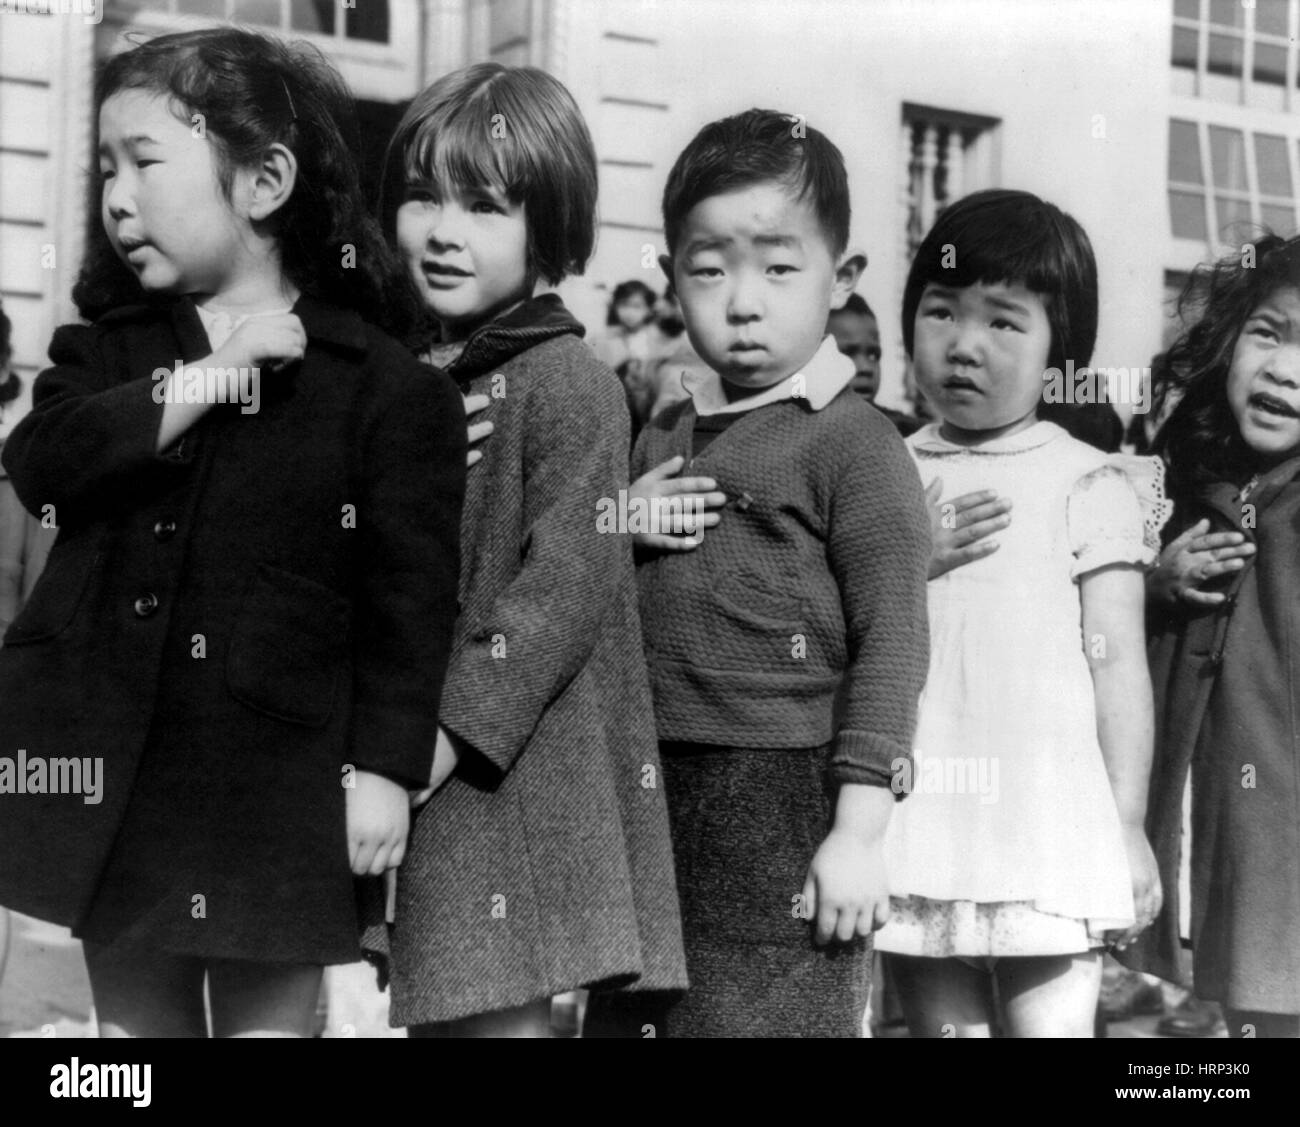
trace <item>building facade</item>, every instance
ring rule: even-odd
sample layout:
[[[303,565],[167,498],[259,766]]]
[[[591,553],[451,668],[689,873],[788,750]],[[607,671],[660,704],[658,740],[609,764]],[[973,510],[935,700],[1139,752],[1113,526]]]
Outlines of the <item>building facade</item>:
[[[141,36],[229,19],[317,43],[340,69],[355,93],[372,161],[411,95],[441,74],[479,58],[546,67],[570,87],[591,124],[601,166],[600,241],[587,275],[562,287],[576,313],[596,329],[615,283],[636,277],[661,290],[659,198],[671,161],[703,122],[757,104],[803,116],[839,144],[848,162],[854,209],[853,242],[871,261],[860,289],[879,314],[886,360],[882,402],[899,402],[904,366],[897,315],[910,254],[946,201],[985,186],[1024,187],[1052,200],[1080,219],[1094,242],[1101,275],[1102,311],[1097,364],[1145,366],[1162,344],[1167,299],[1195,263],[1240,241],[1243,222],[1295,230],[1300,138],[1292,113],[1300,93],[1296,46],[1300,0],[745,0],[95,0],[97,23],[63,0],[0,0],[0,296],[14,324],[15,366],[29,389],[55,325],[75,316],[69,298],[81,248],[87,172],[93,171],[90,94],[95,62]]]

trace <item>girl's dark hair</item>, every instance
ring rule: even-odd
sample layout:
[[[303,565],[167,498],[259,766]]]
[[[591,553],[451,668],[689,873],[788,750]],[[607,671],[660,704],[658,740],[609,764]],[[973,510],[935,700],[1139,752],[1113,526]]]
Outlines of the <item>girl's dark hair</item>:
[[[772,181],[789,187],[798,199],[810,201],[833,258],[839,258],[848,244],[851,217],[847,174],[841,151],[821,132],[807,125],[803,117],[755,108],[704,126],[678,157],[669,175],[662,200],[665,236],[669,254],[673,254],[687,214],[704,199]]]
[[[414,98],[398,126],[386,155],[380,204],[385,231],[393,232],[408,183],[421,183],[441,189],[493,187],[524,210],[528,234],[528,272],[555,286],[567,276],[581,274],[594,249],[596,236],[597,160],[589,130],[569,90],[549,73],[533,67],[510,67],[491,62],[471,65],[440,78]]]
[[[639,280],[629,280],[618,284],[614,289],[608,310],[607,325],[612,326],[619,324],[616,310],[617,306],[635,297],[639,296],[643,298],[652,314],[658,296],[651,287]]]
[[[1244,481],[1253,472],[1254,456],[1242,439],[1227,398],[1227,380],[1238,337],[1249,316],[1276,290],[1285,286],[1300,287],[1300,236],[1286,239],[1268,233],[1240,252],[1195,269],[1179,298],[1178,313],[1186,327],[1168,351],[1165,362],[1155,374],[1154,410],[1174,397],[1178,400],[1155,438],[1154,451],[1167,460],[1172,496],[1185,499],[1202,484],[1214,481]]]
[[[102,62],[93,91],[98,145],[98,112],[108,98],[124,90],[150,91],[168,99],[173,113],[188,126],[200,123],[212,149],[222,193],[230,200],[236,170],[257,164],[269,146],[280,142],[297,158],[297,179],[291,196],[274,215],[283,272],[303,293],[352,309],[397,334],[406,332],[417,310],[415,291],[366,206],[355,159],[357,130],[351,97],[341,77],[316,48],[234,28],[219,28],[159,36]],[[118,305],[153,300],[113,251],[100,219],[100,185],[96,177],[90,191],[86,257],[73,296],[82,315],[90,320]]]
[[[945,208],[919,248],[911,266],[904,291],[902,315],[903,338],[909,358],[913,351],[915,314],[926,286],[932,283],[958,288],[976,284],[1020,284],[1042,297],[1052,331],[1048,365],[1064,371],[1067,357],[1079,368],[1089,365],[1095,343],[1098,319],[1097,269],[1090,241],[1079,223],[1055,206],[1025,191],[995,189],[972,193]]]

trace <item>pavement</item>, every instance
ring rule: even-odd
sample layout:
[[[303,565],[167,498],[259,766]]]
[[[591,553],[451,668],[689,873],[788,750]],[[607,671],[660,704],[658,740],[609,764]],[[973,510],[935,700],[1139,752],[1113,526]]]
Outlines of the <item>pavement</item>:
[[[79,942],[62,928],[0,909],[0,1037],[96,1037],[91,994]],[[388,997],[377,990],[373,969],[362,962],[348,966],[328,968],[322,999],[321,1037],[405,1037],[405,1030],[393,1030],[387,1026]],[[1158,1038],[1159,1015],[1141,1015],[1108,1024],[1107,1035],[1112,1038]],[[906,1031],[897,1026],[880,1030],[882,1038],[906,1037]]]

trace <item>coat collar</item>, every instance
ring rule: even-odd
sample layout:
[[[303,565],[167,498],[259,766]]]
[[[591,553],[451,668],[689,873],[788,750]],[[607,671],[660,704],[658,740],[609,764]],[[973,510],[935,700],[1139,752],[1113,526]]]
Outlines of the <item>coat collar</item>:
[[[1201,487],[1197,497],[1202,503],[1226,519],[1233,528],[1242,532],[1251,539],[1255,538],[1258,521],[1257,515],[1248,522],[1245,518],[1247,510],[1257,514],[1267,508],[1300,474],[1300,455],[1280,463],[1259,477],[1258,483],[1245,501],[1240,499],[1241,487],[1229,482],[1214,482]]]
[[[301,295],[291,311],[301,319],[308,340],[343,351],[363,354],[367,349],[364,321],[358,313],[306,295]],[[192,298],[186,296],[163,305],[158,303],[138,303],[111,310],[96,321],[100,325],[111,325],[165,316],[169,316],[181,350],[181,358],[187,362],[202,358],[210,351],[209,341]]]
[[[445,368],[458,382],[464,384],[474,377],[497,367],[525,351],[549,339],[568,334],[583,336],[586,330],[567,309],[558,294],[546,293],[525,301],[502,316],[473,331],[460,355]]]

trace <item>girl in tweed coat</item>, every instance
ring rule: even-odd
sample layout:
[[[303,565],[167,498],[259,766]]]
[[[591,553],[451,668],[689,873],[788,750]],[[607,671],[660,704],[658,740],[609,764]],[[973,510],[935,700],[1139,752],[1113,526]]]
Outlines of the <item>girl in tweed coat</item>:
[[[583,330],[553,294],[533,296],[540,280],[551,284],[581,270],[593,246],[597,167],[588,131],[568,91],[542,71],[483,63],[444,77],[414,100],[392,143],[386,198],[400,250],[438,326],[429,359],[447,368],[470,399],[487,405],[476,430],[493,434],[471,475],[462,525],[461,611],[444,695],[432,776],[398,883],[395,922],[388,937],[393,993],[391,1020],[421,1036],[548,1035],[550,996],[576,987],[626,984],[661,990],[685,987],[677,902],[628,537],[598,533],[599,504],[626,486],[629,420],[618,380],[579,341]]]

